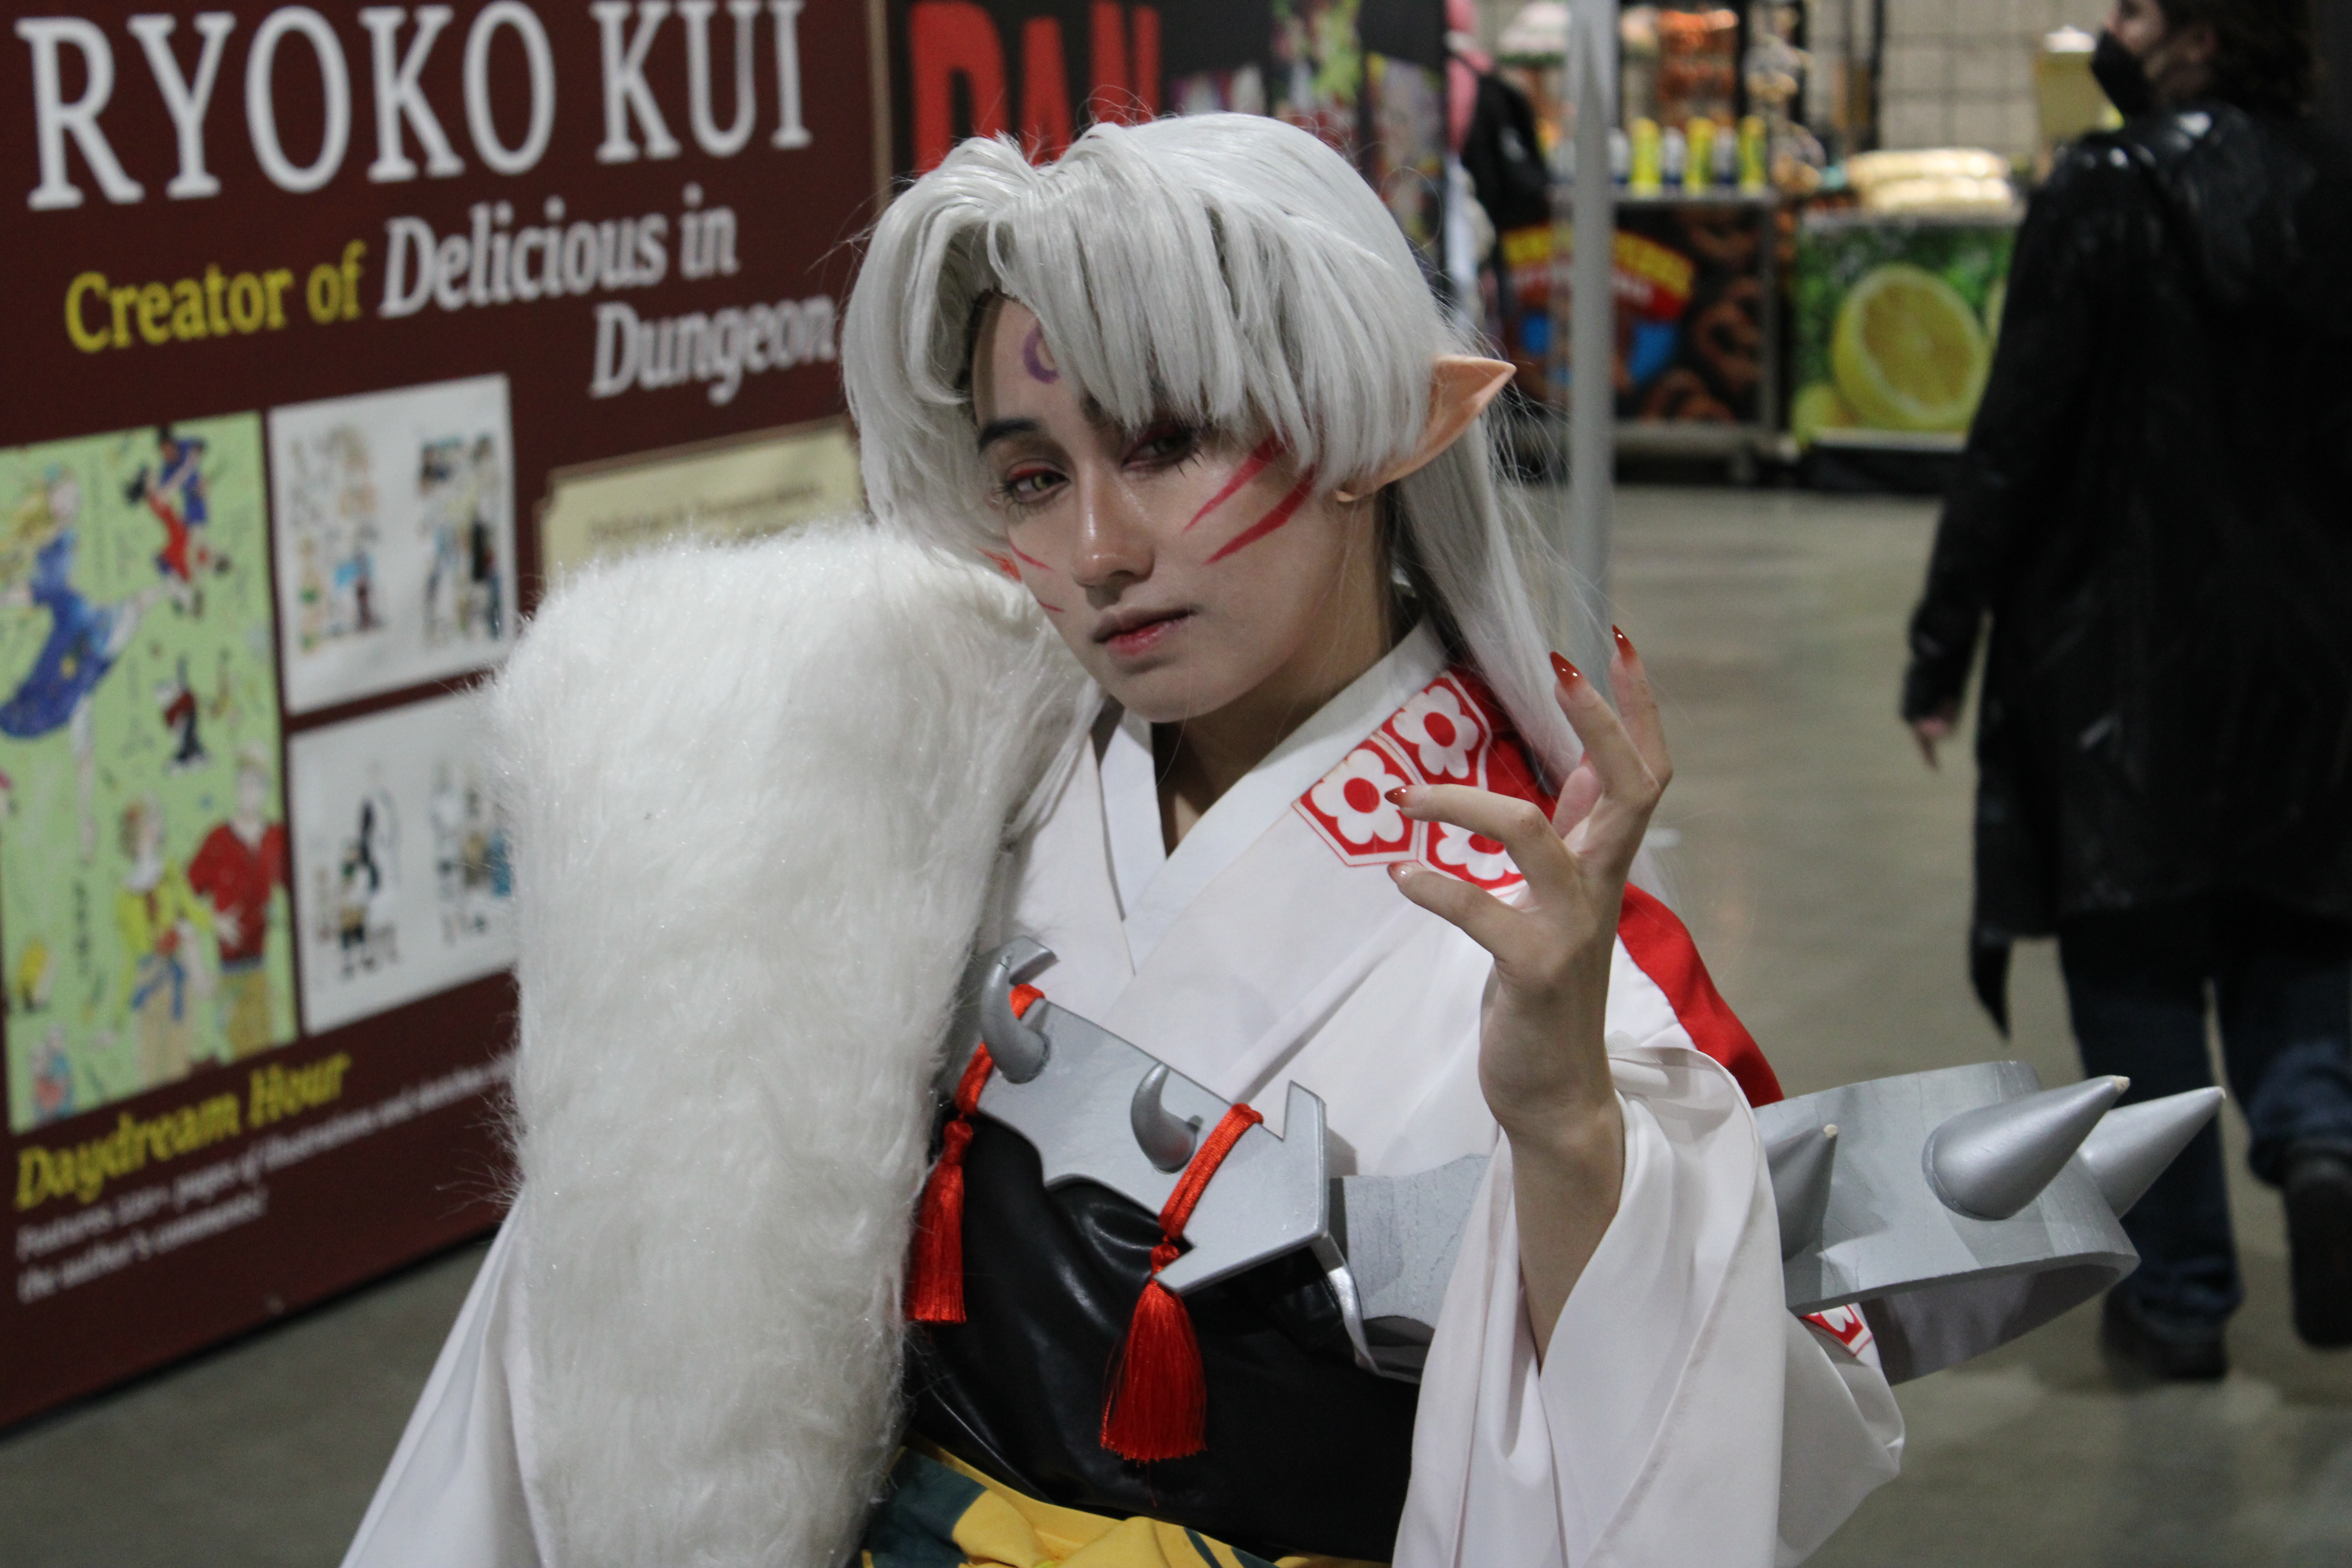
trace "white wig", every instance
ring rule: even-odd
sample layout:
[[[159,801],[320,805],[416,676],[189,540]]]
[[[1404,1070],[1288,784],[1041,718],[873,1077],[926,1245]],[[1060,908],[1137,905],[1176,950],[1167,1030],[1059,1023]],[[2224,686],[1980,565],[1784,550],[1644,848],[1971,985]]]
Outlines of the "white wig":
[[[977,308],[992,294],[1015,299],[1037,315],[1060,366],[1114,422],[1132,429],[1170,416],[1247,438],[1268,431],[1336,487],[1376,474],[1417,448],[1426,420],[1433,360],[1443,353],[1480,352],[1447,323],[1393,217],[1351,164],[1305,131],[1260,116],[1219,114],[1094,127],[1052,165],[1033,166],[1012,140],[968,140],[897,199],[876,228],[845,318],[842,350],[848,402],[860,430],[865,486],[877,514],[963,554],[1003,547],[975,437],[968,374]],[[1399,568],[1452,646],[1491,686],[1551,777],[1562,777],[1578,747],[1552,700],[1545,653],[1567,607],[1553,597],[1567,577],[1523,515],[1505,506],[1483,423],[1440,458],[1389,489],[1387,514]]]

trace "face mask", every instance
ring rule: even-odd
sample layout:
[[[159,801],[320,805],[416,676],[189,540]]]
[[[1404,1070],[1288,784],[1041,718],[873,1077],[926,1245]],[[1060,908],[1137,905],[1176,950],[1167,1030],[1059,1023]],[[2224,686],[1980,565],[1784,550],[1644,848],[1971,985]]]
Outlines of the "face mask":
[[[2103,29],[2096,40],[2090,68],[2096,82],[2120,113],[2127,119],[2144,112],[2154,106],[2155,89],[2140,60],[2111,33]]]

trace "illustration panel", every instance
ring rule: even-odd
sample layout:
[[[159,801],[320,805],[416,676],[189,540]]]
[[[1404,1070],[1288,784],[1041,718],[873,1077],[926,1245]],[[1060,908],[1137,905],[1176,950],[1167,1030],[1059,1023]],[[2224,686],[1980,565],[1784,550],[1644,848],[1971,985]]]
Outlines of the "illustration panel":
[[[294,1010],[259,416],[247,413],[0,450],[0,963],[5,964],[7,1107],[12,1131],[65,1118],[292,1039]]]
[[[512,885],[506,826],[489,795],[480,744],[480,696],[466,691],[299,734],[289,745],[293,806],[295,897],[304,1022],[312,1033],[332,1028],[509,967],[513,961]]]
[[[500,657],[512,637],[515,599],[513,460],[507,378],[495,375],[274,408],[268,416],[280,620],[288,711],[306,712],[481,668]]]
[[[845,420],[830,420],[671,450],[645,453],[550,473],[548,500],[540,514],[540,569],[551,587],[587,566],[669,542],[751,540],[820,518],[854,513],[863,503],[856,449]]]

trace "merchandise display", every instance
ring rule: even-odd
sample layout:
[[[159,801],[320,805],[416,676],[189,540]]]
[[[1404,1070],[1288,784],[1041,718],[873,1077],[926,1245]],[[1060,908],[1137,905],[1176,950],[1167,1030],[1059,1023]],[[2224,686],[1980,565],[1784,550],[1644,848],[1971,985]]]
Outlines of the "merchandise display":
[[[1742,59],[1743,27],[1736,11],[1634,5],[1621,19],[1620,142],[1623,150],[1612,251],[1618,342],[1612,371],[1618,449],[1726,457],[1739,464],[1775,446],[1781,421],[1783,192],[1811,189],[1821,150],[1790,115],[1808,63],[1788,35],[1799,23],[1789,8],[1759,8]],[[1567,98],[1565,7],[1534,0],[1504,27],[1497,68],[1530,96],[1556,177],[1553,233],[1504,247],[1515,299],[1539,302],[1550,317],[1538,334],[1506,321],[1496,336],[1515,345],[1539,338],[1549,349],[1531,393],[1554,408],[1566,408],[1572,373],[1566,327],[1574,304],[1569,277],[1574,247],[1566,194],[1575,175],[1569,141],[1576,107]]]

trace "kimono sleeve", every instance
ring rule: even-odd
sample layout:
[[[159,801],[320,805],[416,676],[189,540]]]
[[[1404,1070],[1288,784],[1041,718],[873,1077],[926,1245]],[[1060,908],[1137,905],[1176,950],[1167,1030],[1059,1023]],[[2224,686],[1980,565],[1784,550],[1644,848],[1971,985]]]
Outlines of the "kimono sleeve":
[[[1751,1117],[1736,1082],[1676,1033],[1612,1049],[1627,1140],[1620,1207],[1570,1299],[1539,1362],[1524,1310],[1507,1143],[1499,1146],[1462,1247],[1425,1373],[1397,1568],[1463,1568],[1502,1562],[1551,1568],[1703,1563],[1721,1568],[1758,1568],[1800,1561],[1893,1471],[1901,1423],[1876,1368],[1802,1326],[1785,1310],[1771,1195]]]
[[[541,1568],[523,1480],[515,1380],[526,1364],[518,1342],[516,1223],[510,1215],[486,1258],[346,1556],[341,1568]]]

